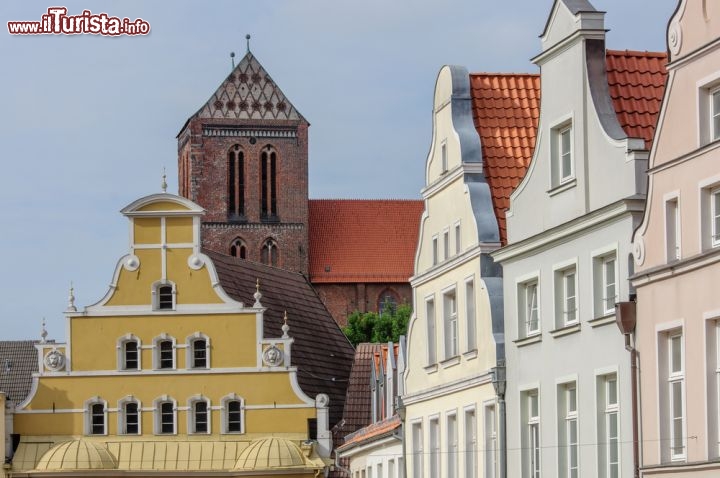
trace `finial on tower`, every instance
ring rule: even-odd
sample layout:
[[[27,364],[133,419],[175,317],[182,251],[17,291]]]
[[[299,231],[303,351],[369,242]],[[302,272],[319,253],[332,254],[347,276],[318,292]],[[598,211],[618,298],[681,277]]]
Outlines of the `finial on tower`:
[[[71,280],[68,299],[68,305],[66,309],[66,312],[75,312],[78,310],[77,309],[74,303],[75,299],[74,293],[74,289],[72,281]]]
[[[246,34],[246,43],[247,51],[249,54],[250,50],[250,42],[251,36],[250,34]]]
[[[283,334],[281,338],[286,339],[290,338],[288,334],[288,332],[290,328],[288,324],[288,318],[287,311],[285,311],[284,314],[284,322],[282,327],[281,328],[283,332]]]
[[[230,52],[231,61],[232,65],[232,69],[236,68],[235,67],[235,59],[234,61],[235,56],[235,52]]]
[[[256,279],[256,291],[254,294],[255,302],[253,305],[254,308],[262,307],[260,300],[262,297],[262,295],[260,291],[260,284],[259,279],[260,278]]]
[[[41,335],[40,333],[41,338],[40,343],[46,343],[46,338],[48,334],[47,330],[46,329],[46,322],[44,316],[42,320],[42,324]]]
[[[161,184],[162,192],[165,193],[167,192],[166,173],[165,167],[163,167],[163,171],[162,180]]]

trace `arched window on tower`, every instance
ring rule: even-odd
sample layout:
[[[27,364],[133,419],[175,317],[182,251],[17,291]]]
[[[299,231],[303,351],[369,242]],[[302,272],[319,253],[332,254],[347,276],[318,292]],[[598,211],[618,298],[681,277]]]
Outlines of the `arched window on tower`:
[[[261,218],[267,220],[274,221],[278,221],[277,204],[277,152],[269,145],[261,152]]]
[[[382,314],[387,311],[391,314],[394,313],[397,308],[398,301],[398,297],[394,290],[389,289],[385,289],[379,296],[378,301],[378,313]]]
[[[278,266],[278,257],[279,253],[278,249],[277,244],[273,239],[269,238],[263,243],[261,254],[261,259],[262,263],[274,266]]]
[[[245,186],[244,163],[244,154],[239,145],[234,145],[228,153],[228,215],[230,219],[243,219],[245,214]]]
[[[243,240],[237,237],[231,244],[230,249],[230,256],[237,257],[242,259],[246,259],[247,252],[247,248]]]

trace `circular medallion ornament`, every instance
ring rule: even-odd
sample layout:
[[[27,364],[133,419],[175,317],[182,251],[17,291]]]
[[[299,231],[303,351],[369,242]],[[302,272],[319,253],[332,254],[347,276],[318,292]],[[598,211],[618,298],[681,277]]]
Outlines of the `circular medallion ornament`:
[[[200,256],[196,254],[193,254],[188,257],[188,261],[187,262],[189,267],[194,270],[198,270],[202,268],[204,264],[203,260]]]
[[[680,50],[682,42],[682,31],[680,26],[678,22],[673,22],[668,28],[668,46],[670,50],[673,55],[677,55]]]
[[[278,366],[282,363],[283,359],[283,352],[279,348],[273,345],[264,350],[263,355],[263,360],[266,365],[271,366]]]
[[[322,408],[326,407],[329,405],[329,401],[330,401],[329,397],[327,394],[321,393],[316,396],[316,406]]]
[[[124,260],[123,264],[124,268],[129,271],[133,271],[137,270],[140,264],[140,262],[139,258],[135,255],[130,255]]]
[[[65,356],[60,352],[56,350],[52,350],[45,355],[44,359],[44,363],[47,369],[51,371],[56,371],[60,370],[64,367],[65,361]]]

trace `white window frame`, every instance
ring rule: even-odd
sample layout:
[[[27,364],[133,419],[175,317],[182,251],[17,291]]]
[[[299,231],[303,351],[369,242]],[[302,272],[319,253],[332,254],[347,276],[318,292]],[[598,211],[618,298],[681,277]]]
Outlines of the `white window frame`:
[[[175,338],[165,333],[163,333],[153,339],[153,368],[156,370],[177,370],[177,343]],[[172,367],[161,367],[162,353],[160,343],[164,341],[170,341],[172,344]]]
[[[457,287],[453,286],[442,291],[443,328],[444,358],[446,360],[455,357],[459,355],[459,342],[458,305]]]
[[[178,426],[177,415],[177,402],[174,398],[164,395],[154,400],[153,404],[154,420],[154,435],[177,435]],[[162,405],[168,403],[172,405],[173,431],[171,432],[163,432],[162,429],[163,422]]]
[[[466,351],[470,352],[471,351],[477,350],[477,314],[475,284],[474,277],[465,278],[465,304],[466,326]]]
[[[574,164],[573,143],[573,132],[572,123],[570,123],[559,127],[556,131],[558,171],[559,184],[565,183],[571,180],[575,177]],[[564,149],[563,139],[567,134],[568,144],[568,150]],[[565,157],[567,156],[569,160],[569,170],[565,172]]]
[[[495,478],[497,475],[497,457],[498,447],[497,420],[495,403],[493,402],[484,405],[484,443],[485,459],[484,457],[485,478]]]
[[[617,374],[613,373],[602,377],[604,385],[603,409],[605,454],[604,458],[605,478],[619,478],[621,473],[620,462],[620,416],[619,393]],[[613,437],[611,423],[614,419],[615,425],[615,434]],[[614,383],[614,394],[611,394],[610,383]],[[612,459],[612,451],[614,447],[615,460]],[[613,466],[615,471],[613,473]]]
[[[443,261],[447,261],[450,257],[450,235],[449,228],[445,228],[442,233],[443,239]]]
[[[668,262],[680,260],[682,256],[681,241],[681,230],[682,226],[681,219],[681,205],[679,192],[675,191],[664,195],[665,241],[666,247],[666,258]]]
[[[527,412],[528,446],[527,476],[531,478],[540,478],[541,474],[541,459],[542,451],[540,427],[540,410],[539,389],[525,391]],[[533,414],[533,402],[535,402],[537,413]]]
[[[592,252],[593,278],[593,291],[594,313],[596,318],[610,315],[615,313],[615,305],[619,299],[619,275],[618,248],[616,243],[606,248]],[[612,278],[610,278],[607,270],[609,262],[614,262]],[[615,295],[610,296],[608,290],[612,286]]]
[[[430,462],[429,466],[430,476],[434,478],[441,476],[441,444],[440,415],[434,415],[429,417],[428,416],[429,422],[428,430],[429,440],[429,454]]]
[[[432,236],[432,265],[434,266],[438,264],[439,262],[439,249],[438,247],[439,237],[437,234]]]
[[[445,416],[446,432],[446,468],[447,478],[458,478],[459,474],[459,430],[456,410],[446,412]]]
[[[709,208],[710,244],[712,248],[719,247],[720,245],[720,185],[709,189]]]
[[[459,221],[454,224],[455,244],[455,255],[460,255],[462,252],[462,244],[461,225],[460,221]]]
[[[196,332],[186,338],[186,368],[189,369],[202,370],[210,368],[210,338],[206,335],[200,332]],[[206,346],[205,351],[205,358],[206,366],[195,367],[195,342],[204,341]]]
[[[578,438],[579,434],[578,421],[578,401],[577,397],[578,393],[576,382],[571,382],[564,385],[563,392],[565,395],[565,434],[566,456],[566,467],[565,471],[568,478],[579,478],[579,451]],[[573,448],[575,453],[575,462],[572,455]],[[573,430],[575,436],[573,441]]]
[[[425,460],[423,426],[422,420],[416,420],[411,422],[412,442],[412,458],[413,478],[424,478],[424,466]]]
[[[129,394],[118,401],[117,417],[118,419],[118,435],[126,435],[137,436],[142,435],[142,406],[141,401]],[[137,427],[138,431],[135,433],[128,433],[126,428],[127,424],[127,415],[126,406],[129,404],[135,404],[137,407]]]
[[[720,86],[716,86],[708,90],[709,110],[709,121],[710,143],[720,139],[720,104],[716,110],[715,106],[715,97],[717,97],[720,103]]]
[[[441,147],[441,174],[447,173],[448,169],[448,161],[447,140],[445,139],[443,140],[442,140],[440,145]]]
[[[538,335],[541,333],[540,287],[539,274],[536,273],[530,276],[520,278],[516,288],[517,294],[518,337],[523,338]],[[534,288],[534,296],[532,292]]]
[[[554,285],[555,291],[554,300],[556,327],[559,328],[567,327],[579,324],[580,311],[579,306],[578,268],[577,259],[562,264],[554,267]],[[568,284],[573,283],[573,293],[571,296]],[[572,276],[572,281],[569,280],[570,276]],[[572,298],[572,305],[569,303]]]
[[[142,343],[139,337],[132,334],[127,334],[119,338],[118,338],[116,347],[117,349],[117,363],[118,371],[123,371],[136,372],[142,370]],[[125,347],[128,342],[135,342],[137,345],[137,368],[127,368],[127,355]]]
[[[245,402],[243,398],[232,392],[221,399],[222,422],[221,431],[222,434],[245,434]],[[240,402],[240,431],[230,431],[230,413],[229,406],[230,402]]]
[[[151,302],[153,311],[162,312],[171,312],[176,310],[177,304],[176,300],[177,294],[176,284],[174,282],[167,280],[161,280],[153,283],[151,287]],[[166,286],[171,286],[171,293],[172,305],[168,308],[161,308],[160,295],[160,288]]]
[[[434,294],[425,298],[426,331],[427,337],[427,357],[428,367],[437,363],[437,311],[435,305]]]
[[[667,333],[667,360],[668,401],[669,435],[670,456],[672,461],[684,461],[686,457],[687,442],[685,400],[685,381],[684,336],[682,330],[676,330]],[[673,344],[675,339],[678,339],[680,362],[676,364],[673,359]],[[680,443],[681,452],[676,452],[676,443],[677,439],[675,426],[678,420],[680,425]],[[674,391],[679,389],[680,397],[680,406],[679,404],[680,416],[676,415],[675,410],[676,407]],[[673,370],[677,364],[679,370]]]
[[[464,408],[464,462],[464,468],[465,478],[477,478],[478,474],[478,444],[477,440],[478,430],[476,408],[473,406]]]
[[[211,409],[212,411],[210,399],[201,395],[194,395],[188,399],[187,426],[188,434],[197,435],[207,435],[211,434]],[[197,412],[194,406],[199,403],[205,403],[206,409],[205,411],[206,415],[206,431],[197,431]]]
[[[107,401],[97,396],[95,396],[85,401],[84,405],[85,425],[85,435],[92,436],[104,436],[108,435],[108,410]],[[102,422],[103,429],[101,433],[95,433],[93,420],[95,416],[93,409],[96,404],[102,406],[102,414],[103,424]]]

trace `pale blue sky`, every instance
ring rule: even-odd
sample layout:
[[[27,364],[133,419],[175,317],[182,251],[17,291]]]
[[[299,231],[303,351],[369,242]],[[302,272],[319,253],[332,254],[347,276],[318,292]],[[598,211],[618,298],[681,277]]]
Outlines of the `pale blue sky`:
[[[230,70],[229,51],[245,54],[245,33],[252,34],[251,50],[310,124],[310,195],[314,198],[419,198],[430,137],[432,93],[438,69],[445,64],[460,64],[475,72],[537,72],[529,59],[539,52],[539,36],[552,4],[552,0],[414,0],[345,2],[336,0],[146,1],[101,2],[89,0],[80,2],[1,2],[0,7],[0,163],[2,167],[0,249],[4,251],[0,290],[1,339],[37,338],[43,316],[51,338],[64,339],[64,318],[69,282],[74,281],[77,306],[93,304],[105,294],[117,261],[127,250],[127,221],[117,212],[136,198],[159,191],[162,168],[167,167],[169,191],[177,193],[176,135],[186,119],[206,101]],[[678,0],[594,0],[597,9],[607,11],[608,48],[665,51],[665,27]],[[152,26],[147,37],[53,36],[10,36],[6,29],[6,21],[39,20],[48,6],[64,5],[72,15],[85,9],[114,16],[146,19]]]

